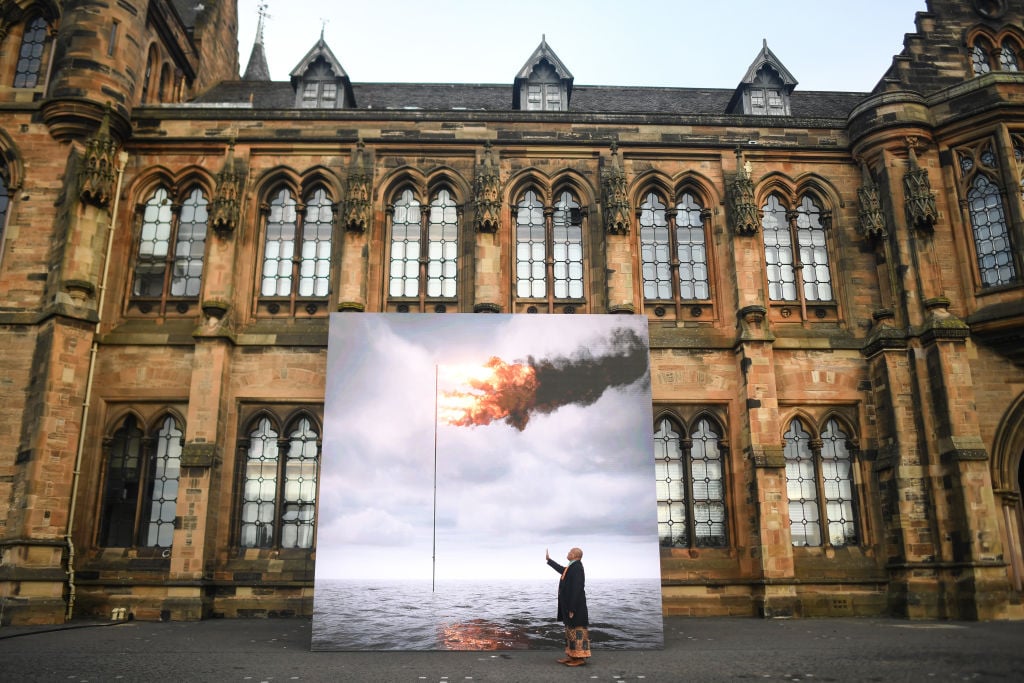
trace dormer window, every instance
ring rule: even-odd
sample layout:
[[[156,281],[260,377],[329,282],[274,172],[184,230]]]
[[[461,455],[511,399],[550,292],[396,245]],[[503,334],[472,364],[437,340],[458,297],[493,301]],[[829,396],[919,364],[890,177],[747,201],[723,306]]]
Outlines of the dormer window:
[[[306,109],[333,109],[350,108],[355,106],[354,98],[349,78],[321,36],[319,40],[290,74],[295,93],[295,107]]]
[[[515,80],[513,96],[513,108],[531,111],[567,111],[571,93],[573,77],[543,39],[542,42],[520,71]]]
[[[796,84],[795,79],[768,48],[766,42],[761,51],[750,67],[737,88],[729,105],[728,112],[734,114],[787,116],[791,114],[790,105],[790,95]]]
[[[312,108],[333,109],[337,107],[337,97],[338,89],[335,77],[326,63],[322,59],[318,59],[305,74],[303,92],[301,104],[301,108]]]
[[[562,110],[561,86],[554,69],[546,60],[541,62],[531,75],[528,85],[527,110],[535,110],[558,111]]]

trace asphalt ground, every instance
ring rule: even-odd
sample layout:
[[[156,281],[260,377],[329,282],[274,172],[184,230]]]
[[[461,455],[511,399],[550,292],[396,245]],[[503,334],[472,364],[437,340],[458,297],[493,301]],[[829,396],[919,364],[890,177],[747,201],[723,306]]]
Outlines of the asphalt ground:
[[[326,652],[310,650],[311,623],[309,619],[210,620],[199,622],[80,622],[58,627],[0,627],[0,681],[62,681],[78,683],[93,681],[336,681],[460,683],[486,681],[558,682],[673,681],[1024,681],[1024,622],[927,622],[886,619],[806,619],[702,618],[668,617],[664,621],[664,649],[636,651],[595,651],[588,665],[572,669],[558,664],[559,651],[393,652]]]

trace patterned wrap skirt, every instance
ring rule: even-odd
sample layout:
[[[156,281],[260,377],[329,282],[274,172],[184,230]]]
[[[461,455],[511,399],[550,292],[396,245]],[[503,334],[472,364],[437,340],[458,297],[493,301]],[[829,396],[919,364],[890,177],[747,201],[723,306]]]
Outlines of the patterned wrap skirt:
[[[584,627],[566,626],[565,638],[566,640],[566,646],[565,651],[567,656],[575,658],[589,658],[591,655],[589,633],[588,628]]]

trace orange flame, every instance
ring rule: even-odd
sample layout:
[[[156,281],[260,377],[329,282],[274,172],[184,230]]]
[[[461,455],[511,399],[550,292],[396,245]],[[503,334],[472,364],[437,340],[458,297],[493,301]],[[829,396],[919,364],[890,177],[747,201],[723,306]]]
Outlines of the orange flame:
[[[510,364],[496,357],[491,357],[485,365],[480,367],[444,367],[443,372],[446,380],[459,386],[455,389],[445,391],[438,396],[438,418],[448,424],[456,426],[469,426],[486,425],[493,421],[503,419],[521,429],[529,418],[529,411],[535,404],[537,381],[534,367],[526,364]]]

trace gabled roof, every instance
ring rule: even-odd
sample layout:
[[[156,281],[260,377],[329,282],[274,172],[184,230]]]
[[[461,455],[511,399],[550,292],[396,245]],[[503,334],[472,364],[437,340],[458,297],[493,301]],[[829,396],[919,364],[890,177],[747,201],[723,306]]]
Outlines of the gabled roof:
[[[760,70],[767,65],[778,74],[784,86],[790,91],[798,84],[795,78],[767,46],[767,41],[763,39],[763,45],[761,50],[748,69],[739,85],[749,84],[753,84]]]
[[[772,70],[780,79],[783,93],[787,96],[792,93],[797,83],[795,78],[768,47],[764,38],[762,48],[747,70],[734,92],[727,108],[728,113],[743,113],[744,92],[748,90],[756,83],[758,74],[766,67]]]
[[[347,74],[324,40],[322,33],[320,38],[317,42],[290,73],[290,76],[293,81],[302,78],[313,62],[322,57],[338,78],[348,80]]]
[[[517,82],[523,79],[528,79],[533,70],[540,62],[545,60],[552,65],[560,79],[572,80],[573,76],[546,42],[545,36],[542,36],[542,41],[520,70],[515,79]]]

